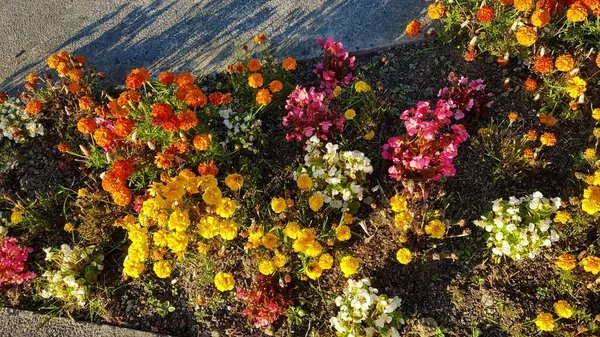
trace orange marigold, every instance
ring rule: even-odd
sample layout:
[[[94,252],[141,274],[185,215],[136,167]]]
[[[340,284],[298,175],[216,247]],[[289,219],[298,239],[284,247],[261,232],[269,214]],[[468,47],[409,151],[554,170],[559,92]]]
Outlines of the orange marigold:
[[[93,133],[96,129],[96,123],[94,119],[92,118],[82,118],[78,121],[77,126],[78,130],[82,133],[87,134]]]
[[[523,46],[528,47],[532,45],[537,41],[538,37],[537,33],[534,27],[528,26],[524,26],[520,28],[519,28],[516,33],[515,35],[518,43],[522,45]]]
[[[91,110],[94,103],[93,98],[89,96],[84,96],[80,98],[79,98],[78,102],[80,109],[84,110],[85,111]]]
[[[128,179],[131,175],[134,172],[135,168],[133,161],[128,159],[123,159],[119,160],[116,160],[113,164],[110,172],[116,177],[124,179]]]
[[[210,175],[217,176],[217,175],[219,171],[213,159],[209,161],[201,163],[198,167],[198,171],[200,175]]]
[[[33,99],[28,102],[26,106],[26,111],[30,113],[31,114],[37,114],[41,112],[42,108],[41,102],[39,100]]]
[[[208,98],[207,97],[201,89],[195,86],[195,87],[190,89],[186,94],[185,99],[187,104],[195,108],[197,107],[201,107],[205,106],[208,102]]]
[[[113,171],[109,171],[103,176],[102,181],[102,189],[108,192],[113,192],[117,190],[122,187],[125,187],[126,182],[126,178],[120,177],[116,175]]]
[[[160,152],[155,156],[155,160],[154,162],[157,167],[163,169],[167,169],[171,167],[173,163],[174,157],[174,155],[170,153],[160,153]]]
[[[495,14],[494,10],[492,7],[485,5],[487,6],[482,6],[477,12],[476,14],[478,19],[483,23],[491,21],[494,18]]]
[[[195,112],[190,110],[185,110],[178,115],[179,122],[179,126],[180,130],[186,131],[195,127],[198,125],[198,120],[197,116]]]
[[[532,149],[528,148],[526,148],[523,150],[523,154],[525,158],[530,159],[534,158],[535,154],[535,153]]]
[[[235,64],[234,64],[232,68],[236,73],[241,73],[245,71],[245,65],[243,63],[239,63],[239,62]]]
[[[210,103],[217,106],[222,104],[222,102],[223,94],[220,92],[214,92],[209,95],[209,99]]]
[[[232,97],[231,93],[227,93],[223,95],[221,99],[221,104],[231,104],[232,102]]]
[[[167,120],[173,115],[173,111],[172,107],[168,104],[163,102],[160,102],[153,105],[151,111],[153,117],[161,121]]]
[[[567,9],[565,15],[566,13],[567,20],[571,21],[572,22],[581,22],[586,20],[588,16],[588,9],[580,2],[575,2]]]
[[[558,121],[558,119],[554,117],[550,116],[546,114],[540,114],[539,117],[540,122],[545,125],[551,127],[555,125]]]
[[[270,83],[269,88],[272,93],[276,93],[281,91],[283,89],[283,85],[281,81],[277,80],[275,80]]]
[[[549,72],[553,70],[554,66],[554,61],[549,57],[545,55],[543,56],[536,55],[534,59],[534,67],[539,73],[544,74]]]
[[[131,202],[132,198],[132,194],[131,190],[126,187],[122,187],[111,193],[111,196],[114,202],[119,206],[126,206]]]
[[[80,82],[83,78],[83,72],[79,69],[73,69],[68,72],[68,77],[74,82]]]
[[[25,82],[33,85],[37,84],[40,79],[37,74],[33,73],[31,73],[26,76],[26,78]]]
[[[117,119],[114,125],[114,131],[116,135],[117,136],[121,138],[125,138],[129,136],[133,130],[134,125],[134,121],[130,119],[124,118],[121,118]]]
[[[79,93],[83,91],[83,88],[77,83],[70,83],[67,87],[67,91],[70,93]]]
[[[405,29],[405,34],[410,37],[414,38],[415,37],[419,34],[421,27],[421,22],[416,20],[411,20],[407,25]]]
[[[192,75],[188,72],[182,72],[184,73],[177,74],[175,77],[175,82],[178,86],[182,87],[180,86],[192,85],[193,83],[193,79]]]
[[[533,6],[534,1],[532,0],[515,0],[514,2],[514,6],[518,11],[522,11],[525,12],[531,10]]]
[[[193,147],[200,151],[205,151],[209,149],[211,144],[211,136],[207,134],[197,134],[193,139]]]
[[[471,62],[475,60],[478,54],[474,47],[473,46],[469,46],[465,52],[464,51],[463,57],[466,62]]]
[[[113,117],[118,118],[122,118],[126,117],[129,113],[129,108],[126,106],[122,106],[118,104],[118,100],[116,101],[113,100],[109,105],[109,110]]]
[[[551,18],[550,12],[546,9],[536,9],[532,14],[530,20],[531,24],[536,27],[541,28],[545,26],[550,22]]]
[[[141,94],[138,91],[134,90],[128,90],[123,92],[122,92],[119,96],[117,100],[117,104],[121,106],[124,106],[129,105],[130,101],[132,103],[138,102],[141,98]]]
[[[536,130],[530,129],[532,130],[529,130],[526,136],[526,138],[530,141],[534,141],[536,140],[538,135]]]
[[[267,105],[271,102],[272,98],[272,96],[269,90],[270,89],[259,89],[256,95],[256,101],[257,105]]]
[[[73,57],[73,61],[77,64],[77,66],[81,67],[85,67],[86,63],[86,59],[85,56],[78,55]]]
[[[523,83],[525,90],[529,91],[533,91],[537,89],[538,86],[537,81],[531,78],[528,79]]]
[[[598,68],[599,67],[600,69],[600,53],[598,53],[598,54],[595,61]]]
[[[434,20],[441,19],[444,15],[446,11],[446,7],[440,2],[435,2],[428,7],[427,14],[430,19]]]
[[[172,115],[166,120],[162,121],[160,126],[166,131],[169,132],[176,132],[180,130],[180,124],[179,119],[177,115]]]
[[[63,153],[67,153],[71,151],[70,150],[68,143],[64,142],[61,142],[57,144],[57,148],[59,152]]]
[[[114,140],[115,136],[114,132],[106,127],[102,127],[98,128],[93,134],[94,139],[99,147],[107,147],[111,145]]]
[[[2,92],[0,92],[0,104],[2,104],[8,100],[8,95],[6,93]]]
[[[94,110],[94,112],[97,116],[101,118],[106,118],[108,115],[109,117],[110,112],[106,106],[97,106]]]
[[[253,88],[258,88],[262,86],[263,84],[263,78],[261,74],[259,73],[254,73],[248,76],[248,85]]]
[[[259,60],[255,58],[254,58],[250,60],[247,65],[248,69],[252,72],[255,72],[261,69],[261,64]]]
[[[57,65],[56,69],[57,73],[61,76],[67,76],[70,70],[70,68],[66,62],[61,62]]]
[[[558,70],[564,72],[569,72],[574,68],[575,64],[575,59],[569,54],[565,54],[556,58],[555,65]]]
[[[195,85],[191,84],[187,84],[183,86],[181,86],[176,90],[175,95],[178,100],[185,100],[185,97],[189,91],[196,87]]]
[[[63,61],[63,60],[60,56],[55,54],[56,55],[51,55],[48,59],[48,63],[47,61],[48,66],[52,69],[56,69],[57,68],[59,63]]]
[[[125,83],[128,88],[132,89],[136,89],[140,87],[141,85],[149,80],[149,74],[147,70],[143,68],[134,68],[127,77]]]
[[[259,34],[255,36],[254,37],[254,42],[258,44],[261,44],[266,41],[266,35],[264,34]]]
[[[512,0],[500,0],[500,1],[503,6],[507,6],[512,5],[514,1]]]
[[[166,85],[164,86],[171,84],[175,79],[175,77],[173,73],[171,72],[161,72],[159,75],[158,80],[161,84]]]
[[[296,69],[297,65],[297,64],[296,60],[292,57],[291,56],[283,60],[282,65],[283,69],[287,71],[292,71]]]
[[[545,146],[554,146],[556,143],[556,138],[554,134],[552,133],[544,132],[540,137],[540,142]]]

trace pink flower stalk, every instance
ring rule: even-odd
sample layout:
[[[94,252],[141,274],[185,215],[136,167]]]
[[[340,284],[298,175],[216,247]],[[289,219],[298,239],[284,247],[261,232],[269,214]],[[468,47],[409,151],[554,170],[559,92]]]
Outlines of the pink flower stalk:
[[[27,271],[27,267],[26,263],[28,256],[33,250],[31,247],[17,246],[17,238],[10,237],[0,240],[0,289],[5,289],[11,286],[22,285],[28,286],[26,285],[37,276],[34,272]]]
[[[348,85],[355,81],[356,77],[352,73],[355,69],[355,56],[350,57],[348,53],[341,42],[336,42],[331,36],[326,39],[319,37],[316,41],[323,51],[324,62],[319,63],[313,71],[321,81],[320,89],[324,91],[328,97],[332,95],[333,90],[338,86],[343,86]]]

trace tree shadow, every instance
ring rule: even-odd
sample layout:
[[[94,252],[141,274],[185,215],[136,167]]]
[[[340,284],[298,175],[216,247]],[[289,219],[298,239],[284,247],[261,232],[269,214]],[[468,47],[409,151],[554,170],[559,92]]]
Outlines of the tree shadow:
[[[236,0],[222,1],[211,0],[192,4],[177,2],[153,1],[146,4],[124,3],[50,50],[36,52],[37,59],[29,62],[7,76],[0,83],[0,87],[14,95],[28,73],[43,70],[47,56],[65,49],[73,54],[86,56],[89,64],[108,74],[107,82],[122,83],[127,73],[134,67],[146,67],[153,73],[163,70],[178,71],[214,71],[223,70],[225,64],[232,61],[233,47],[251,43],[254,34],[265,33],[280,55],[292,55],[297,58],[313,57],[320,53],[313,43],[317,36],[332,36],[345,43],[348,50],[366,49],[392,43],[402,38],[404,26],[410,19],[419,17],[426,3],[416,5],[410,0],[394,1],[388,0],[366,1],[328,1],[300,6],[259,1]]]

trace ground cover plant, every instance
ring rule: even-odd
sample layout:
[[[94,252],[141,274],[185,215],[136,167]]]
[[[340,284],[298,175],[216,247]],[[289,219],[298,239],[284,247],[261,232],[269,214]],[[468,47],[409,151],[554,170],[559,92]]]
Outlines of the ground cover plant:
[[[427,34],[448,42],[426,41],[353,57],[332,36],[315,40],[322,57],[304,62],[276,54],[264,35],[257,35],[252,46],[243,46],[225,73],[210,76],[133,68],[120,87],[100,86],[103,76],[82,57],[63,52],[48,57],[49,75],[29,74],[21,97],[0,96],[2,224],[0,228],[0,282],[2,304],[183,336],[533,336],[594,336],[600,334],[600,260],[598,216],[600,209],[600,165],[595,151],[600,137],[597,51],[588,35],[600,33],[592,3],[543,4],[537,15],[532,4],[432,3],[428,15],[445,23]],[[572,69],[565,71],[551,50],[574,54]],[[540,73],[534,63],[551,54],[552,69]],[[581,15],[581,5],[592,10],[589,18],[573,22],[573,11]],[[533,22],[553,10],[544,31]],[[405,34],[416,37],[421,23],[412,21]],[[463,51],[452,47],[457,43],[469,43]]]

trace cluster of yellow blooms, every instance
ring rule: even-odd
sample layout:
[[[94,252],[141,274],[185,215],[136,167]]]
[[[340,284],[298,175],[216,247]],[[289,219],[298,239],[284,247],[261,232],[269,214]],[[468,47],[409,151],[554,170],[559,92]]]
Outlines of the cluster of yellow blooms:
[[[600,271],[600,258],[590,255],[581,260],[581,264],[586,272],[590,272],[596,276]],[[573,270],[576,266],[576,257],[571,254],[563,254],[558,257],[556,264],[558,267],[564,270]]]
[[[600,169],[591,176],[586,180],[589,186],[584,191],[583,199],[581,205],[583,210],[589,214],[593,215],[599,211],[600,211]]]
[[[149,189],[150,198],[144,201],[137,219],[131,215],[118,219],[114,225],[122,227],[127,231],[131,244],[128,249],[128,254],[124,262],[124,274],[136,278],[145,270],[145,261],[149,258],[154,261],[153,269],[158,277],[163,278],[169,277],[173,268],[166,258],[168,254],[178,259],[183,258],[193,237],[193,233],[189,230],[191,222],[189,209],[194,208],[194,214],[199,214],[197,221],[198,234],[203,238],[210,239],[218,235],[225,240],[231,240],[237,237],[238,227],[233,221],[229,221],[237,209],[236,203],[231,198],[223,197],[216,178],[211,175],[196,176],[192,171],[186,169],[179,172],[177,176],[171,179],[166,183],[154,182]],[[187,204],[183,196],[201,194],[204,205],[200,206],[196,203]],[[199,251],[205,253],[208,249],[208,245],[200,242],[198,246]]]
[[[552,314],[547,312],[542,312],[538,314],[535,323],[539,330],[544,331],[553,331],[555,327],[555,322],[554,318]],[[564,318],[566,319],[571,318],[574,313],[574,309],[566,300],[560,300],[555,302],[553,306],[555,312],[559,318]]]

